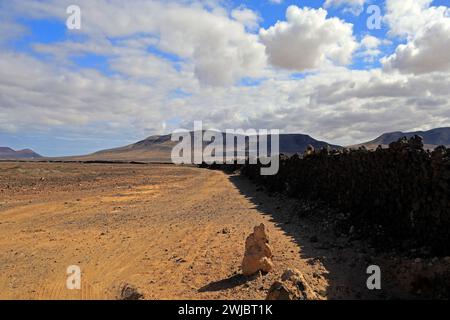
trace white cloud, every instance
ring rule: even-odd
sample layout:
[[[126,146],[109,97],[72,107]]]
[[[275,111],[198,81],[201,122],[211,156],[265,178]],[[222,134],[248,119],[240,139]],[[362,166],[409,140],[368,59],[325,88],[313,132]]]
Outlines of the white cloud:
[[[438,7],[430,6],[431,1],[427,0],[413,1],[408,0],[404,1],[396,1],[392,0],[388,2],[388,11],[387,20],[390,24],[392,35],[405,36],[407,40],[406,44],[400,44],[392,55],[383,59],[382,61],[386,70],[398,70],[402,72],[418,74],[432,72],[450,71],[450,9],[442,6]]]
[[[241,78],[256,76],[265,67],[266,59],[264,48],[258,41],[257,36],[247,33],[245,28],[254,27],[258,19],[252,11],[240,8],[232,12],[234,19],[230,18],[226,10],[210,1],[206,7],[202,1],[190,1],[188,5],[174,1],[144,1],[140,0],[126,2],[115,0],[101,0],[95,1],[81,0],[77,2],[82,11],[82,27],[81,32],[88,35],[92,38],[101,41],[106,38],[130,37],[140,34],[155,34],[159,40],[158,45],[159,49],[177,55],[181,58],[189,60],[194,66],[195,74],[203,84],[212,85],[230,85]],[[64,3],[54,0],[39,2],[28,0],[24,0],[12,5],[12,9],[35,17],[54,16],[64,19],[66,18]]]
[[[368,56],[376,54],[385,41],[368,35],[358,45],[354,39],[351,25],[335,18],[327,19],[325,10],[289,8],[287,20],[261,32],[261,38],[248,32],[247,20],[236,21],[231,12],[211,4],[207,11],[202,3],[175,4],[144,1],[122,2],[112,0],[80,1],[84,12],[87,42],[67,42],[33,45],[34,50],[52,57],[42,60],[27,54],[4,50],[0,51],[0,132],[44,132],[56,128],[80,137],[91,138],[130,135],[141,137],[170,131],[181,126],[189,128],[193,120],[203,120],[206,124],[219,128],[280,128],[288,132],[304,132],[318,138],[341,144],[351,144],[373,138],[385,131],[423,129],[450,125],[450,72],[409,74],[376,70],[354,71],[331,64],[347,64],[355,50],[360,50]],[[107,56],[112,75],[71,65],[69,56],[91,53]],[[446,28],[427,32],[425,27],[416,34],[411,34],[408,43],[418,51],[422,60],[429,56],[427,46],[440,49],[432,41],[431,35],[441,35],[441,44]],[[58,16],[61,7],[52,2],[24,1],[10,2],[23,8],[22,15]],[[240,76],[264,76],[264,81],[249,87],[235,85]],[[180,57],[177,63],[148,51],[150,45]],[[291,70],[305,70],[318,69],[300,80],[291,78]],[[398,59],[391,59],[392,67],[412,71],[412,61],[400,68]],[[288,70],[272,68],[265,64],[265,43],[271,64]],[[430,60],[443,65],[439,55]],[[180,99],[179,91],[188,93]],[[162,9],[154,13],[150,8]],[[222,84],[217,87],[204,84]]]
[[[446,22],[436,23],[428,25],[418,32],[414,39],[403,45],[399,45],[394,54],[383,60],[384,66],[387,70],[397,69],[403,72],[408,72],[418,74],[432,72],[441,72],[450,70],[450,19]]]
[[[247,8],[243,7],[240,7],[233,10],[232,9],[231,15],[233,19],[243,24],[248,30],[253,31],[258,29],[259,27],[259,22],[261,21],[261,17],[258,14],[251,10]]]
[[[381,43],[381,41],[377,38],[373,36],[369,35],[366,35],[361,41],[361,45],[366,48],[369,49],[374,49],[378,48]]]
[[[411,36],[418,32],[428,24],[436,21],[442,19],[442,17],[450,15],[450,8],[443,6],[431,6],[433,0],[386,0],[386,12],[385,19],[390,28],[389,34],[393,36],[401,36],[406,37]]]
[[[359,51],[356,55],[363,57],[365,62],[374,62],[376,57],[378,57],[382,52],[379,48],[382,44],[383,42],[379,39],[376,37],[369,35],[365,35],[361,40],[359,47]]]
[[[359,15],[363,12],[365,3],[368,1],[366,0],[326,0],[324,4],[325,9],[326,8],[333,7],[344,7],[344,11],[346,12],[350,12],[355,15]]]
[[[337,18],[327,18],[327,11],[322,9],[300,8],[296,6],[291,6],[287,9],[286,16],[287,21],[278,22],[266,30],[261,28],[260,35],[261,42],[265,45],[269,60],[273,65],[287,69],[301,71],[309,70],[318,68],[330,62],[346,65],[351,61],[352,55],[357,46],[353,36],[353,26]]]
[[[80,132],[80,128],[86,129],[95,124],[103,136],[116,130],[126,131],[130,130],[145,135],[153,130],[159,130],[161,124],[173,111],[174,105],[172,100],[168,98],[172,88],[183,85],[183,80],[179,77],[173,77],[173,71],[158,65],[141,63],[144,69],[154,72],[167,71],[164,77],[157,79],[150,84],[134,78],[108,77],[90,69],[75,73],[67,69],[48,65],[28,56],[9,53],[1,53],[0,58],[0,113],[4,115],[0,128],[4,128],[5,124],[13,125],[18,131],[35,131],[42,132],[55,128],[63,128],[67,133]],[[128,61],[121,61],[122,65]]]
[[[299,80],[287,78],[277,73],[256,87],[202,87],[197,85],[194,74],[188,71],[179,74],[163,61],[139,61],[145,57],[133,56],[114,61],[113,68],[124,68],[132,77],[110,77],[88,70],[72,73],[65,69],[48,65],[33,58],[22,55],[2,53],[0,57],[0,131],[40,132],[59,127],[69,134],[82,132],[86,137],[105,136],[121,132],[140,137],[172,130],[180,126],[189,128],[193,120],[202,120],[208,125],[218,128],[281,128],[288,132],[304,132],[319,138],[342,144],[349,144],[370,139],[386,131],[448,126],[450,122],[450,74],[410,76],[393,73],[387,74],[380,70],[362,71],[351,71],[345,68],[333,68]],[[180,88],[192,94],[182,99],[171,98],[171,91]],[[170,125],[170,119],[182,119],[182,124]],[[135,68],[134,61],[143,68]]]
[[[0,2],[0,44],[8,40],[20,37],[27,33],[27,29],[15,20],[14,17],[9,14],[8,8],[6,2]]]

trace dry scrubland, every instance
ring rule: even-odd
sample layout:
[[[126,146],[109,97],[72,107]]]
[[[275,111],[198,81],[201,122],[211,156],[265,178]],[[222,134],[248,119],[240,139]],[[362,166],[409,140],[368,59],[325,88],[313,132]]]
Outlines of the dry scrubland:
[[[147,299],[264,299],[272,283],[288,268],[295,268],[301,271],[319,299],[410,297],[414,289],[411,285],[411,273],[422,272],[422,264],[406,259],[400,261],[377,253],[362,243],[332,232],[319,220],[301,218],[312,210],[319,216],[325,214],[327,209],[281,196],[269,196],[242,177],[198,168],[162,165],[32,163],[2,162],[0,166],[0,299],[118,299],[123,286],[128,284],[134,287]],[[274,255],[274,271],[265,276],[243,277],[240,269],[246,236],[261,222],[266,225]],[[366,289],[366,267],[374,262],[384,267],[382,292],[373,292]],[[77,291],[66,290],[66,267],[77,264],[82,270],[82,289]]]

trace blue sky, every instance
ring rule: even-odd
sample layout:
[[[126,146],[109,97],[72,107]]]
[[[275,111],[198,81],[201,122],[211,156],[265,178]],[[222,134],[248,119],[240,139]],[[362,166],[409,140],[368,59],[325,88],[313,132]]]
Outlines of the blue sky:
[[[18,52],[24,52],[35,56],[41,59],[46,59],[45,55],[37,53],[32,47],[36,44],[49,44],[63,42],[69,40],[83,42],[86,38],[81,34],[68,30],[63,19],[49,18],[34,19],[17,17],[15,20],[25,27],[28,31],[25,35],[16,39],[11,39],[9,46]],[[285,0],[280,4],[276,4],[269,1],[251,0],[253,1],[230,1],[226,6],[230,8],[244,7],[256,11],[260,16],[260,27],[264,28],[268,28],[280,20],[284,20],[287,8],[292,5],[303,7],[320,8],[323,6],[323,1],[311,0],[294,1],[290,0]],[[353,24],[355,36],[360,38],[368,34],[385,39],[388,28],[384,25],[381,30],[368,30],[366,24],[368,15],[364,12],[358,15],[347,12],[341,7],[327,7],[328,17],[337,17]],[[93,68],[105,73],[110,74],[108,67],[108,55],[85,54],[71,57],[75,66],[79,68]],[[160,50],[154,46],[148,46],[149,53],[169,60],[175,63],[181,59],[177,56]],[[355,68],[368,68],[374,65],[362,62],[356,57],[352,66]],[[393,52],[400,39],[393,39],[393,44],[383,48],[385,53]],[[370,4],[378,4],[383,12],[384,7],[384,1],[380,0],[371,0]],[[445,0],[433,1],[437,4],[444,3]],[[111,41],[117,40],[112,37]],[[368,9],[366,4],[364,9]]]
[[[62,155],[81,154],[130,143],[152,134],[165,133],[196,120],[219,126],[258,126],[264,124],[294,132],[304,132],[319,138],[342,144],[373,138],[384,131],[426,128],[448,124],[448,116],[439,109],[425,117],[419,113],[406,120],[398,116],[405,101],[428,101],[432,89],[423,87],[423,92],[397,97],[380,91],[422,80],[436,70],[423,72],[423,66],[412,65],[415,61],[402,61],[398,51],[402,44],[412,48],[425,42],[417,38],[430,22],[417,19],[417,28],[407,23],[408,11],[404,12],[393,1],[388,13],[385,0],[329,0],[331,4],[311,0],[293,1],[285,0],[278,4],[270,1],[213,1],[206,5],[199,0],[190,2],[132,1],[125,9],[119,0],[100,2],[98,7],[87,1],[78,1],[82,11],[82,30],[68,30],[66,26],[66,1],[49,0],[38,3],[25,0],[17,3],[1,2],[3,24],[0,30],[0,44],[8,70],[3,70],[3,77],[13,83],[0,84],[0,105],[3,115],[0,119],[0,144],[18,149],[29,148],[46,155]],[[422,5],[406,0],[405,7],[424,17],[432,16],[444,27],[448,24],[448,0],[420,0]],[[378,5],[385,19],[380,30],[369,30],[366,23],[369,16],[366,12],[369,5]],[[308,33],[326,32],[324,43],[318,38],[305,46],[302,35]],[[331,105],[327,97],[321,97],[322,91],[343,96],[352,104],[337,100]],[[285,52],[291,44],[286,37],[293,40],[292,47],[299,60],[312,60],[304,63],[289,60],[289,52]],[[355,92],[355,89],[373,86],[374,80],[381,88],[370,88],[380,96]],[[275,24],[279,22],[300,32],[291,35]],[[310,19],[323,26],[311,26],[303,20],[309,14],[305,8],[311,8]],[[296,21],[287,21],[286,14],[295,5]],[[373,109],[374,101],[395,107]],[[250,28],[247,24],[257,15],[257,27]],[[365,120],[378,115],[381,121],[375,124]],[[320,18],[320,8],[327,10],[327,19]],[[443,97],[438,101],[429,102],[435,105],[448,98]],[[318,121],[323,122],[319,129],[314,123]],[[445,57],[440,66],[447,67]],[[357,7],[350,5],[357,2],[363,5]],[[426,47],[423,54],[433,52]],[[307,88],[299,94],[298,88]],[[346,87],[353,89],[344,93]]]

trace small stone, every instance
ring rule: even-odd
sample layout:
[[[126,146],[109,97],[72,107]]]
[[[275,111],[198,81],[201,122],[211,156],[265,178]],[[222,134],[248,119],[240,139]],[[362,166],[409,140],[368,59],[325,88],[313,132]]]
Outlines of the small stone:
[[[269,290],[266,300],[316,300],[319,298],[316,294],[308,284],[305,279],[302,273],[295,269],[287,269],[283,274],[280,281],[276,281]]]
[[[135,287],[129,284],[125,284],[122,288],[120,292],[120,300],[141,300],[144,298],[143,294],[138,291]]]
[[[242,271],[244,276],[250,276],[255,274],[260,271],[264,273],[268,273],[273,269],[272,256],[272,250],[269,245],[269,241],[268,237],[266,233],[264,224],[259,225],[254,228],[254,232],[247,237],[245,245],[245,250],[244,257],[242,263]]]

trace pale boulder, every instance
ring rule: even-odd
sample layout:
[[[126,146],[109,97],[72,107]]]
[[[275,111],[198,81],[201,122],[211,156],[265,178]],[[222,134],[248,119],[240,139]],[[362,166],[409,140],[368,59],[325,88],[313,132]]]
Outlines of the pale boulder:
[[[270,272],[273,268],[272,257],[272,250],[269,244],[269,239],[266,233],[264,224],[255,227],[254,232],[247,237],[245,245],[245,252],[242,264],[242,271],[244,275],[248,276],[253,275],[259,272],[266,273]]]

